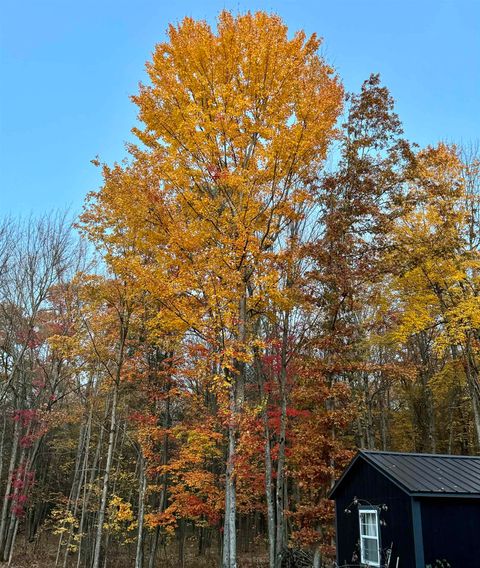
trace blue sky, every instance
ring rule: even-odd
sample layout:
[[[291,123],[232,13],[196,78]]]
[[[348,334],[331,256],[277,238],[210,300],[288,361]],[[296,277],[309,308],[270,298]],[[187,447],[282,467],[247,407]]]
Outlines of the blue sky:
[[[259,9],[279,13],[292,31],[301,28],[324,37],[323,53],[336,68],[348,90],[357,90],[371,72],[379,72],[394,96],[407,136],[422,145],[442,140],[466,143],[480,139],[480,0],[271,0],[267,1],[119,0],[3,0],[0,9],[0,215],[39,212],[65,206],[79,212],[86,192],[97,189],[101,181],[98,170],[89,163],[96,155],[110,163],[125,157],[124,142],[129,139],[136,112],[128,97],[137,91],[138,81],[146,80],[144,65],[157,42],[162,41],[168,24],[178,22],[186,15],[214,22],[217,13],[224,8],[237,12]]]

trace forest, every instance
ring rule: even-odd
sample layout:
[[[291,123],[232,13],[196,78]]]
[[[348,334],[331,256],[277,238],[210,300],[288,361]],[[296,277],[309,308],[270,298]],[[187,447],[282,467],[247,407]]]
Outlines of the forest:
[[[457,145],[444,141],[423,148],[405,138],[392,95],[376,73],[366,78],[359,92],[347,93],[333,67],[319,54],[320,39],[289,31],[280,17],[261,12],[236,15],[220,13],[216,28],[190,17],[169,28],[166,41],[157,45],[147,66],[149,80],[131,98],[139,113],[126,158],[110,165],[93,159],[103,176],[103,186],[87,195],[83,211],[76,219],[66,211],[0,219],[0,559],[5,566],[55,568],[333,567],[335,557],[334,506],[327,493],[358,448],[470,455],[480,450],[480,154],[475,143]]]

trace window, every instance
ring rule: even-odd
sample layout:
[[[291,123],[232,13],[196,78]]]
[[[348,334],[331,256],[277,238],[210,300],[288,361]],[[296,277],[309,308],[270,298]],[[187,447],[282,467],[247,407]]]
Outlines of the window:
[[[380,543],[379,534],[378,511],[374,508],[359,508],[360,535],[361,563],[371,566],[380,566]]]

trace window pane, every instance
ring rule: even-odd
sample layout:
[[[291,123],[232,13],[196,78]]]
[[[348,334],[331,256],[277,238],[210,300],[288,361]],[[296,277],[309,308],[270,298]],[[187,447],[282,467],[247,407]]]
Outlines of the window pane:
[[[366,563],[368,561],[370,562],[379,563],[379,556],[378,543],[377,539],[362,538],[363,559]]]
[[[377,529],[377,517],[376,513],[370,512],[360,512],[361,530],[361,534],[365,536],[378,536]]]

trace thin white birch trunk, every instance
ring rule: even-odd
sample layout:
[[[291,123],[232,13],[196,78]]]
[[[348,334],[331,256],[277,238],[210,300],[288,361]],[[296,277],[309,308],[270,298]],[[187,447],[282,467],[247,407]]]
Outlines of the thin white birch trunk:
[[[230,416],[228,432],[228,450],[225,485],[225,513],[224,524],[223,547],[223,568],[236,568],[236,489],[234,477],[234,469],[233,469],[235,454],[235,427],[234,423],[235,417],[235,398],[234,385],[230,386]]]
[[[100,457],[101,448],[103,443],[104,432],[103,421],[100,431],[96,449],[92,464],[91,471],[89,478],[89,482],[85,484],[83,489],[82,510],[78,532],[78,536],[77,567],[78,568],[80,567],[83,541],[83,531],[86,515],[92,492],[92,488],[94,483],[98,464]],[[85,476],[88,469],[88,452],[86,452],[84,464]],[[108,403],[105,408],[104,421],[108,414]]]
[[[107,458],[105,468],[101,498],[97,521],[97,528],[92,568],[99,568],[103,531],[103,527],[105,516],[108,497],[109,480],[113,459],[113,453],[115,437],[117,416],[118,385],[117,381],[114,381],[112,401],[110,421],[109,441],[108,443]]]
[[[0,526],[0,559],[6,560],[4,553],[5,534],[8,516],[8,507],[10,502],[9,498],[12,487],[17,454],[18,450],[20,434],[20,425],[18,420],[15,422],[12,441],[12,446],[5,490],[2,508]]]
[[[265,492],[267,504],[267,526],[268,540],[269,562],[269,568],[275,568],[275,538],[276,534],[275,527],[275,512],[272,470],[272,464],[270,440],[270,431],[268,421],[268,399],[265,391],[264,376],[261,362],[257,351],[255,351],[255,364],[256,372],[260,387],[260,394],[263,407],[262,415],[264,434],[264,439],[265,447],[264,452],[265,474],[264,478],[265,482]]]
[[[286,540],[285,509],[285,456],[286,440],[287,418],[287,368],[289,321],[289,315],[287,311],[285,317],[282,335],[281,358],[281,364],[279,382],[281,412],[280,419],[280,427],[278,449],[277,474],[276,491],[276,515],[275,564],[276,568],[281,568]]]
[[[145,496],[147,485],[147,481],[145,469],[145,460],[143,455],[141,454],[140,458],[139,487],[138,510],[138,523],[137,544],[136,551],[135,568],[143,568],[143,538],[144,518]]]

